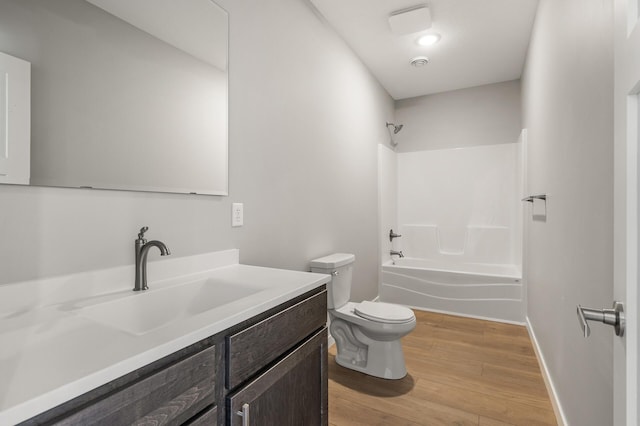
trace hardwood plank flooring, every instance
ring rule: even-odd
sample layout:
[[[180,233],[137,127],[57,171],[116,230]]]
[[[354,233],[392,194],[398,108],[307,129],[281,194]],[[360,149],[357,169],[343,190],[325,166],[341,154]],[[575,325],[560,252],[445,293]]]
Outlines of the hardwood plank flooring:
[[[374,425],[386,426],[415,425],[474,425],[478,426],[553,425],[557,424],[534,351],[526,329],[519,326],[420,311],[416,311],[417,326],[415,330],[402,340],[408,375],[400,380],[388,380],[376,378],[338,366],[334,360],[336,346],[329,349],[329,424],[333,426]]]

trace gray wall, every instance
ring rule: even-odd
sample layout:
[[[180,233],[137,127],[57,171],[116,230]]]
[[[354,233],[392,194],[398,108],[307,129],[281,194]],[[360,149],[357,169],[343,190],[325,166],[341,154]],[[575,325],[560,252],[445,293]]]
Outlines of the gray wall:
[[[230,15],[230,197],[215,197],[8,186],[0,186],[0,284],[133,263],[132,245],[138,228],[144,224],[150,227],[148,237],[165,241],[175,256],[238,247],[243,263],[302,270],[307,270],[309,259],[335,251],[354,252],[357,258],[354,280],[353,300],[371,299],[377,295],[378,248],[377,229],[377,145],[390,139],[383,122],[393,120],[393,101],[344,43],[318,19],[307,5],[299,0],[243,1],[219,1]],[[230,228],[230,202],[244,202],[245,227]]]
[[[547,222],[526,219],[526,265],[528,284],[528,316],[553,380],[568,422],[573,425],[612,425],[613,414],[612,387],[612,328],[593,324],[591,338],[583,339],[576,318],[576,304],[607,308],[612,302],[613,260],[613,79],[612,2],[597,0],[541,0],[523,78],[523,101],[524,125],[528,130],[528,189],[531,194],[547,193]]]
[[[402,131],[395,136],[395,141],[399,144],[396,151],[404,152],[511,143],[517,142],[521,127],[521,105],[520,80],[509,81],[396,101],[396,121],[405,125]]]

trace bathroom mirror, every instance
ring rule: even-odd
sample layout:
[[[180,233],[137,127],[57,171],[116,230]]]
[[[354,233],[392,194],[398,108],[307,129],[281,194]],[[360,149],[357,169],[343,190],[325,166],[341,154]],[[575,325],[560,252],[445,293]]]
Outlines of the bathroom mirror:
[[[224,195],[228,194],[228,19],[227,12],[210,0],[0,0],[0,52],[29,62],[31,66],[30,185]]]

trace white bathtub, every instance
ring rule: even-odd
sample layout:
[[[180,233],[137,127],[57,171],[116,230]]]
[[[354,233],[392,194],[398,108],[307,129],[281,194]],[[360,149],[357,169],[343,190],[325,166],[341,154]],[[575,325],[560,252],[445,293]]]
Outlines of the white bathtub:
[[[419,309],[518,324],[524,323],[524,304],[523,295],[524,291],[521,280],[521,272],[516,265],[509,265],[478,263],[448,263],[412,258],[402,258],[395,261],[395,265],[390,261],[382,265],[383,275],[380,296],[381,301],[400,304]]]

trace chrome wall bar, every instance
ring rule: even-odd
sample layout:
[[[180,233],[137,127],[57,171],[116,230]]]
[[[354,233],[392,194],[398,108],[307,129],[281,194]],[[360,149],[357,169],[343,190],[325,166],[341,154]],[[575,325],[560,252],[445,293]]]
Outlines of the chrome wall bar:
[[[532,195],[524,198],[520,201],[530,202],[533,203],[534,199],[539,199],[547,201],[546,200],[546,194],[541,194],[539,195]]]

